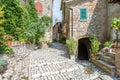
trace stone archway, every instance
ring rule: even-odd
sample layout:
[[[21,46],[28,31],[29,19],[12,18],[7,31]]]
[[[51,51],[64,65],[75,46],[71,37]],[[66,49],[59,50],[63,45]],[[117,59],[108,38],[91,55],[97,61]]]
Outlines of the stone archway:
[[[89,60],[90,52],[89,48],[90,50],[90,42],[89,38],[81,38],[83,39],[79,39],[78,42],[78,59],[81,60]]]

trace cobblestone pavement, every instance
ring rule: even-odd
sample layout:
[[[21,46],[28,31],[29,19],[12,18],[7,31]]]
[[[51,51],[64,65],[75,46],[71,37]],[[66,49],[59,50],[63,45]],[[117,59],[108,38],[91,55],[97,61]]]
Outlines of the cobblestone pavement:
[[[76,62],[69,59],[68,58],[67,51],[64,45],[63,47],[62,44],[57,43],[53,43],[53,46],[50,48],[45,49],[41,49],[29,52],[29,55],[25,58],[16,62],[15,66],[10,67],[4,74],[0,76],[0,80],[113,80],[113,79],[108,76],[108,78],[106,79],[105,78],[103,79],[101,75],[102,74],[99,74],[97,70],[95,72],[90,69],[88,65],[89,65],[89,62],[84,61],[82,62],[80,61]],[[95,67],[94,70],[96,69]]]

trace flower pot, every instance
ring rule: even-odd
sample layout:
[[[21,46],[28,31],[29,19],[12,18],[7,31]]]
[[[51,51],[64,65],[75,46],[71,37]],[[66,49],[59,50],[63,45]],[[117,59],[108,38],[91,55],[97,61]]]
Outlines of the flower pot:
[[[92,53],[91,58],[96,60],[100,58],[98,57],[100,56],[93,54]]]
[[[12,46],[12,41],[8,41],[7,44],[8,46]]]
[[[70,55],[70,59],[72,60],[75,60],[75,55]]]

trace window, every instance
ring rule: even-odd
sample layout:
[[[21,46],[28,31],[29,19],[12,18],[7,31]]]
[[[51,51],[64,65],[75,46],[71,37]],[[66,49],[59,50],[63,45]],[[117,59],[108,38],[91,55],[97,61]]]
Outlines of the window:
[[[86,21],[88,18],[88,9],[86,8],[80,8],[80,21]]]

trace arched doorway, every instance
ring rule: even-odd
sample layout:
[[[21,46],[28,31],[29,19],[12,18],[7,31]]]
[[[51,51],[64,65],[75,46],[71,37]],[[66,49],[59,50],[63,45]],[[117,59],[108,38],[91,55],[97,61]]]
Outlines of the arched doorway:
[[[83,39],[79,39],[78,42],[78,59],[81,60],[89,60],[90,53],[89,48],[90,50],[90,42],[89,38],[81,38]]]
[[[59,41],[60,34],[62,33],[62,23],[61,22],[57,22],[53,27],[53,41]]]

